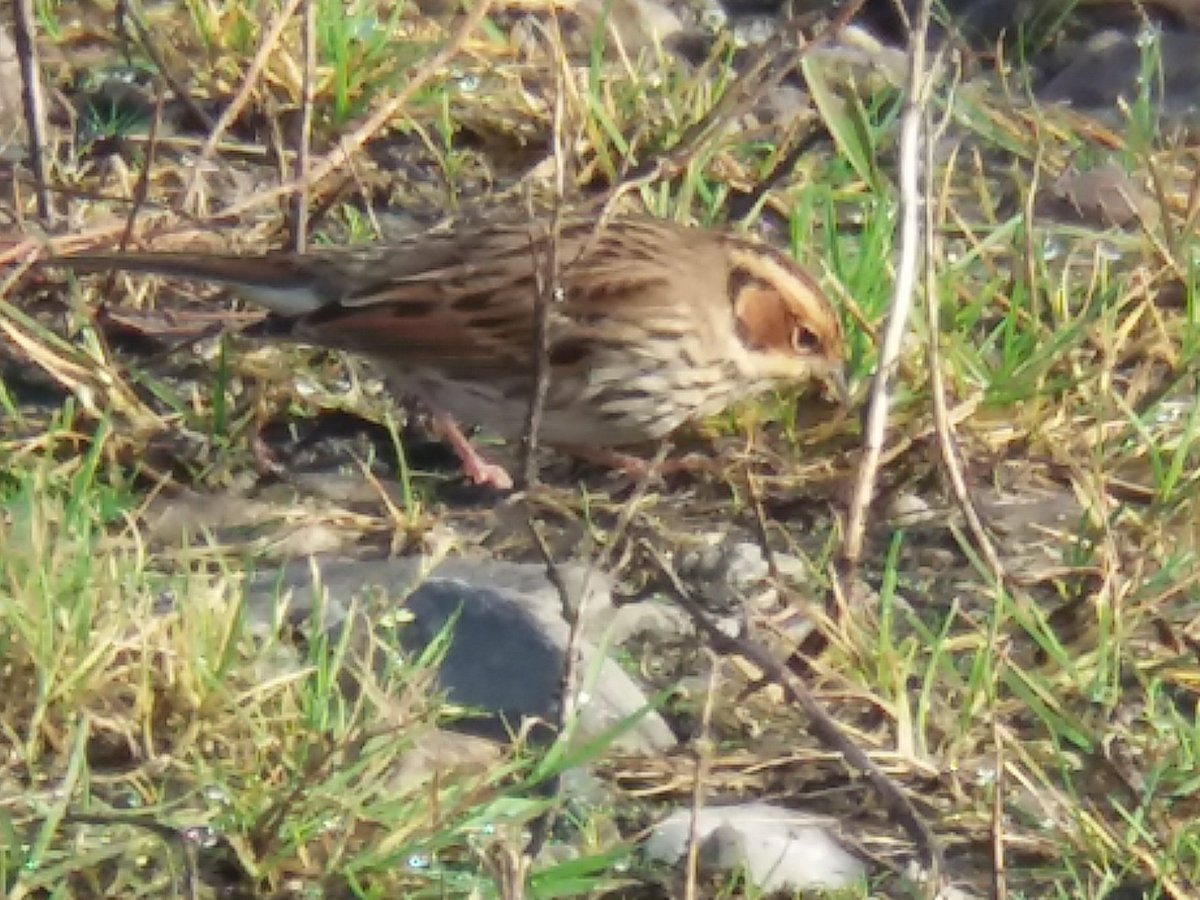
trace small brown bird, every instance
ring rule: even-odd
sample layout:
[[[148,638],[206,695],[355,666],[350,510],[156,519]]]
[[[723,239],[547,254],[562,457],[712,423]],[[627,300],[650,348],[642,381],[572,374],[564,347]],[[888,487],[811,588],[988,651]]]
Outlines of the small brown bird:
[[[547,299],[546,342],[549,374],[538,439],[568,450],[594,451],[660,439],[684,423],[716,413],[736,401],[769,389],[817,381],[844,395],[842,326],[835,310],[812,278],[790,258],[773,248],[727,233],[686,227],[641,216],[604,220],[563,217],[554,242],[558,289]],[[543,221],[494,223],[429,234],[402,243],[250,257],[181,252],[104,254],[56,258],[48,263],[84,273],[118,269],[222,284],[272,313],[265,330],[299,342],[362,353],[382,367],[396,388],[426,405],[473,480],[507,489],[512,481],[503,469],[480,458],[457,427],[455,419],[478,424],[510,439],[522,437],[535,381],[538,296],[549,276],[550,226]]]

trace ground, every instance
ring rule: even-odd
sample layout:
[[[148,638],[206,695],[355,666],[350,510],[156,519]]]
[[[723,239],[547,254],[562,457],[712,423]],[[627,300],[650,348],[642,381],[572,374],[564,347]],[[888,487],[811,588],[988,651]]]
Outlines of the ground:
[[[0,879],[8,896],[518,896],[509,871],[547,799],[546,775],[586,760],[607,786],[603,801],[566,804],[525,888],[526,896],[663,896],[683,882],[637,868],[638,830],[672,805],[692,803],[696,771],[707,771],[714,797],[784,800],[836,816],[872,857],[871,879],[847,896],[920,896],[904,865],[917,856],[912,840],[857,772],[821,743],[796,703],[729,657],[651,643],[622,660],[651,686],[675,689],[664,709],[686,742],[677,755],[632,759],[594,745],[567,755],[520,742],[447,780],[401,791],[394,778],[407,753],[448,714],[429,687],[428,659],[364,678],[371,688],[344,694],[340,677],[355,665],[345,646],[249,628],[238,603],[243,573],[313,551],[347,557],[441,551],[541,562],[531,520],[556,561],[603,560],[627,598],[670,595],[652,549],[674,560],[720,536],[749,541],[790,559],[775,614],[805,615],[813,631],[800,647],[756,632],[906,794],[935,834],[954,882],[976,896],[1198,896],[1200,856],[1197,796],[1196,452],[1195,156],[1188,136],[1156,106],[1154,40],[1143,43],[1144,89],[1107,114],[1038,104],[1013,56],[983,51],[933,76],[929,280],[940,318],[933,358],[928,310],[920,298],[907,324],[862,562],[853,572],[839,563],[852,485],[862,459],[862,414],[896,280],[901,51],[862,52],[841,36],[778,84],[721,30],[692,35],[690,56],[664,50],[648,26],[622,30],[623,49],[583,17],[497,5],[477,20],[380,0],[314,0],[267,38],[287,4],[234,0],[161,1],[118,18],[112,2],[36,4],[48,113],[51,222],[38,217],[33,182],[23,169],[6,198],[0,326],[0,672]],[[786,248],[814,273],[846,318],[853,404],[841,412],[809,396],[769,396],[677,436],[675,449],[712,459],[712,469],[645,484],[543,450],[540,485],[504,498],[464,483],[449,452],[361,359],[234,335],[257,315],[224,294],[144,277],[76,278],[30,265],[36,256],[129,246],[254,251],[295,243],[294,179],[307,89],[313,95],[305,214],[310,244],[374,241],[489,208],[609,199],[692,224],[724,223]],[[938,440],[948,435],[1003,571],[998,578],[948,481]],[[950,430],[933,420],[931,367],[943,374]],[[705,897],[753,894],[735,882],[705,884]],[[303,13],[312,13],[316,60],[304,62]],[[304,664],[278,668],[283,647]]]

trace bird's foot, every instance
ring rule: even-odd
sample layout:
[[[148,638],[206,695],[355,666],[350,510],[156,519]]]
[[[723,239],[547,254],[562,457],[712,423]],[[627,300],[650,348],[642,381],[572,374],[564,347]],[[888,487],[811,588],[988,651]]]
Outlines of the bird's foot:
[[[630,454],[602,448],[577,445],[557,445],[560,450],[578,459],[622,472],[636,479],[648,478],[654,471],[659,475],[709,473],[718,472],[718,463],[712,459],[693,454],[680,458],[676,457],[665,459],[657,466],[650,460]]]
[[[476,485],[489,486],[501,491],[511,490],[513,486],[512,478],[503,466],[489,461],[479,454],[450,415],[443,413],[435,413],[431,419],[435,432],[449,443],[460,460],[464,473]]]

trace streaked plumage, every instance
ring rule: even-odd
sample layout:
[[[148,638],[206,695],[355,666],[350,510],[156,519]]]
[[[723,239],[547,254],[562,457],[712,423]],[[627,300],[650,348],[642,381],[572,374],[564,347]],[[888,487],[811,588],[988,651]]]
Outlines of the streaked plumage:
[[[548,335],[550,377],[539,439],[546,444],[616,447],[664,437],[683,423],[715,413],[739,399],[772,388],[814,380],[841,383],[843,337],[839,318],[817,284],[789,257],[769,247],[719,231],[689,228],[649,218],[627,217],[606,221],[566,219],[560,224],[556,247],[559,292],[549,306]],[[83,273],[118,269],[219,283],[273,312],[268,331],[305,343],[359,352],[379,363],[398,388],[434,409],[514,439],[522,434],[533,383],[537,284],[548,273],[549,225],[536,220],[520,224],[490,224],[422,236],[404,243],[251,257],[182,253],[132,253],[63,257],[51,262]]]

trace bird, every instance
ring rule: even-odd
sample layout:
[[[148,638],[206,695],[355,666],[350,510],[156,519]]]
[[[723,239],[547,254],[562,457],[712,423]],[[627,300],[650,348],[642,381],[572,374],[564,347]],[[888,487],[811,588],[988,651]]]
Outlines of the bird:
[[[845,396],[845,336],[839,313],[813,277],[788,254],[757,240],[716,228],[691,227],[644,215],[563,215],[462,223],[399,241],[251,255],[185,251],[105,252],[52,257],[44,262],[82,274],[119,270],[217,284],[269,312],[255,331],[285,340],[360,354],[377,364],[395,391],[418,401],[431,412],[434,428],[453,447],[472,482],[506,490],[513,486],[507,470],[478,454],[458,423],[474,424],[510,440],[523,438],[540,358],[546,371],[538,441],[588,458],[664,438],[684,424],[708,417],[745,398],[783,387],[817,385],[840,398]]]

